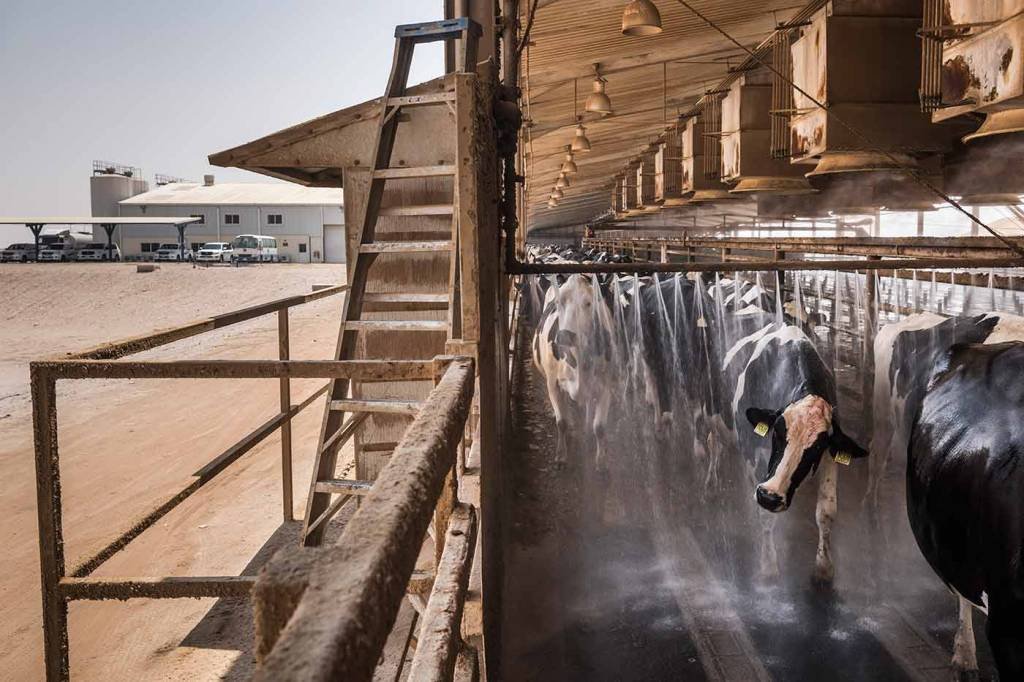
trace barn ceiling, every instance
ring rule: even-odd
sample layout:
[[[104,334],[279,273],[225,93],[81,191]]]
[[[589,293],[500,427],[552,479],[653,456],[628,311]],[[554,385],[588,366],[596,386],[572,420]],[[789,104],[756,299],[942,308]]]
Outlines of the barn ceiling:
[[[745,53],[674,0],[654,0],[662,16],[663,33],[652,37],[627,37],[620,32],[624,0],[540,0],[520,74],[524,100],[528,229],[585,223],[608,210],[613,176],[661,134],[677,115],[743,61]],[[750,49],[769,37],[777,23],[788,20],[807,4],[790,0],[688,0],[698,10]],[[575,128],[574,110],[581,115],[593,81],[594,63],[599,63],[614,113],[603,118],[587,113],[583,120],[593,150],[574,155],[579,170],[557,208],[547,208],[547,201]],[[525,27],[530,2],[523,2],[522,22]]]

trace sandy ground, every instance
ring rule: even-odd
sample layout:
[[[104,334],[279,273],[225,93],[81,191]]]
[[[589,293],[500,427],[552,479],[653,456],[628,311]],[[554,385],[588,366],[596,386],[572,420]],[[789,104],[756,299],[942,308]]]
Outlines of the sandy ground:
[[[72,350],[311,290],[311,285],[344,282],[344,266],[302,265],[199,269],[168,264],[155,273],[139,274],[131,265],[4,265],[0,265],[0,531],[6,543],[0,587],[4,617],[0,621],[0,679],[26,680],[43,678],[33,453],[27,363],[30,359]],[[199,467],[277,411],[278,389],[274,381],[167,381],[69,382],[57,385],[66,549],[68,567],[105,545],[136,518],[186,485]],[[192,679],[241,678],[251,671],[251,621],[247,616],[248,604],[208,599],[73,603],[70,610],[71,670],[75,679]],[[232,575],[250,572],[275,548],[295,540],[296,524],[282,524],[279,439],[274,435],[248,454],[98,570],[96,576]],[[142,354],[137,359],[277,358],[276,317],[269,316]],[[292,357],[298,359],[326,359],[333,354],[342,297],[338,295],[294,310],[291,315]],[[300,517],[322,412],[320,400],[295,420],[295,516]],[[321,381],[293,381],[293,402],[306,397]]]

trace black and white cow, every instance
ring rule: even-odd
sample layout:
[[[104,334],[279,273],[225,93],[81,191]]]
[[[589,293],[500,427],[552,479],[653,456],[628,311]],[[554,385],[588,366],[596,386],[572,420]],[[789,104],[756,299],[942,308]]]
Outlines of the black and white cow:
[[[597,381],[611,377],[613,346],[615,342],[612,315],[605,297],[606,293],[596,279],[573,275],[561,282],[553,281],[546,291],[541,315],[533,341],[533,359],[536,367],[544,377],[558,432],[557,461],[564,461],[567,448],[567,435],[576,423],[583,422],[595,437],[595,464],[603,469],[605,427],[611,406],[612,393],[606,385],[597,385]]]
[[[971,674],[977,671],[976,652],[971,617],[972,604],[979,604],[976,594],[968,595],[960,591],[933,562],[928,554],[938,551],[957,551],[951,547],[943,549],[932,546],[946,542],[936,537],[927,538],[927,547],[918,533],[930,526],[922,514],[942,513],[916,507],[910,497],[920,494],[920,488],[913,490],[915,473],[912,461],[931,461],[931,457],[944,457],[943,453],[927,456],[923,440],[916,443],[916,456],[911,447],[915,416],[924,413],[922,405],[929,394],[929,383],[937,367],[947,367],[950,349],[970,344],[979,355],[983,346],[1024,341],[1024,318],[1012,315],[994,314],[948,318],[930,313],[921,313],[883,327],[876,337],[874,351],[875,366],[873,439],[871,449],[874,454],[869,480],[868,499],[875,509],[879,505],[878,494],[888,466],[898,457],[909,455],[907,473],[908,509],[912,529],[925,556],[943,579],[957,591],[959,626],[954,645],[953,668],[959,672]],[[971,423],[978,408],[1003,409],[1004,406],[974,403],[981,393],[961,395],[962,402],[951,415],[963,419],[960,423],[964,430]],[[963,495],[972,495],[987,481],[983,472],[976,479],[964,478],[955,479]],[[1009,494],[1020,497],[1024,492],[1018,480],[1016,491]],[[1024,525],[1024,519],[1018,511],[1018,522]],[[1006,541],[997,535],[996,544]]]
[[[938,575],[960,597],[961,627],[955,642],[954,664],[961,672],[977,669],[969,603],[988,614],[986,632],[1002,680],[1024,680],[1024,419],[1024,342],[1010,342],[987,345],[956,345],[938,360],[915,416],[908,452],[907,483],[907,509],[911,527],[922,553]]]
[[[836,411],[836,393],[833,375],[803,328],[772,321],[735,342],[721,358],[723,389],[732,388],[726,412],[733,425],[739,446],[758,482],[755,489],[756,502],[765,510],[776,513],[788,510],[797,490],[806,477],[818,471],[819,479],[815,514],[819,537],[813,580],[821,584],[831,583],[835,573],[831,550],[831,529],[837,510],[837,461],[848,465],[852,459],[864,457],[868,453],[842,431]],[[770,518],[763,518],[762,571],[769,574],[777,573],[777,560],[772,533],[774,524]],[[765,444],[771,445],[766,462],[762,454]]]

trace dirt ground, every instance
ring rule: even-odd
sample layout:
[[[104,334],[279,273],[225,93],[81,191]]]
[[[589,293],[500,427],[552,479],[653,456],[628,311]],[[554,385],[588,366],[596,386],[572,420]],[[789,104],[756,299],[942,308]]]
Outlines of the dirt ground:
[[[35,491],[27,361],[311,290],[312,285],[344,282],[344,265],[283,265],[209,269],[170,264],[151,274],[136,273],[134,265],[80,264],[3,264],[0,271],[0,536],[6,540],[0,589],[4,616],[0,621],[0,679],[29,680],[43,678]],[[219,381],[162,380],[58,383],[58,414],[64,509],[65,552],[69,568],[130,526],[130,522],[186,485],[198,468],[278,411],[278,388],[275,380]],[[243,678],[251,671],[251,619],[238,616],[249,604],[204,599],[118,602],[75,602],[70,609],[71,666],[74,679],[192,679]],[[94,576],[235,575],[253,571],[275,548],[296,540],[297,524],[282,524],[279,439],[270,437],[95,572]],[[276,316],[269,316],[134,356],[139,359],[276,359]],[[333,354],[342,296],[335,296],[291,311],[292,358],[327,359]],[[322,412],[320,400],[298,417],[294,425],[295,515],[300,518]],[[322,381],[292,381],[293,403],[305,398]]]

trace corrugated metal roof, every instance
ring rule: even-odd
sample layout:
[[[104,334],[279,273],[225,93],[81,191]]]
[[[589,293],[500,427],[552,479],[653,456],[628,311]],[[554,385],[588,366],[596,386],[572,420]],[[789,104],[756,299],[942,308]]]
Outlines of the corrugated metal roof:
[[[531,228],[584,223],[609,209],[612,178],[667,128],[682,111],[744,61],[746,54],[674,0],[655,0],[662,17],[663,33],[652,37],[628,37],[620,34],[624,0],[556,0],[540,5],[522,67],[525,117],[529,120],[526,140],[527,164],[527,225]],[[750,49],[771,35],[777,22],[787,21],[808,3],[797,0],[690,0],[692,5]],[[583,118],[593,150],[574,157],[579,169],[558,207],[550,210],[545,204],[574,131],[574,81],[577,85],[575,111],[581,115],[591,87],[595,63],[600,63],[615,114],[601,119],[589,113]]]
[[[341,188],[327,188],[307,187],[291,183],[216,183],[210,186],[199,183],[172,183],[118,202],[122,205],[288,205],[342,206],[343,194]]]

